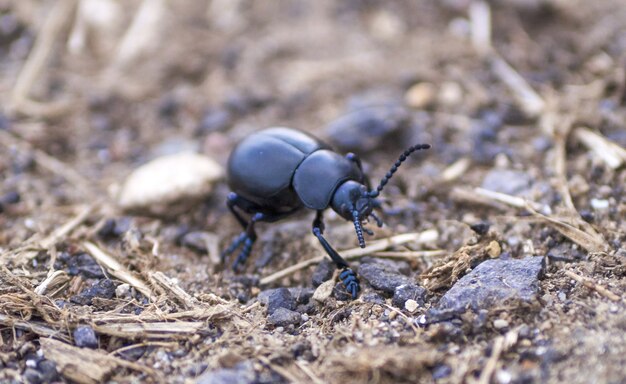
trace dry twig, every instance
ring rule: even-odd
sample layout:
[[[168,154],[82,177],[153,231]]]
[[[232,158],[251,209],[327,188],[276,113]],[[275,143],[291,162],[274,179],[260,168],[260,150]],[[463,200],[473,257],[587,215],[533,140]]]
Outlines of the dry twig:
[[[373,243],[366,248],[355,248],[340,252],[346,261],[362,257],[370,254],[374,252],[381,251],[393,246],[400,245],[411,242],[421,244],[434,241],[438,238],[438,234],[436,230],[429,230],[419,233],[409,233],[395,236],[377,241]],[[294,273],[297,271],[318,263],[324,259],[326,254],[303,261],[261,279],[260,284],[263,285],[268,284]]]
[[[592,280],[579,275],[571,271],[565,271],[565,274],[569,277],[584,285],[586,287],[596,291],[603,296],[613,301],[620,301],[620,296],[613,293],[607,289],[597,284]]]
[[[146,283],[134,275],[126,268],[115,259],[93,243],[89,242],[85,242],[83,245],[92,257],[112,275],[134,287],[145,296],[151,300],[156,299],[153,293]]]

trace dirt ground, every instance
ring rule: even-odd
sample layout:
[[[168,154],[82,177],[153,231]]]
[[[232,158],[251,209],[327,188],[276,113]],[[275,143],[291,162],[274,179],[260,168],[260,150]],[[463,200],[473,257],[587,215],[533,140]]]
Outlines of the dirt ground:
[[[171,1],[60,0],[56,1],[0,1],[0,382],[157,382],[192,383],[261,382],[622,383],[626,381],[626,150],[626,6],[622,0],[376,1],[372,0],[255,2],[247,0]],[[124,212],[116,205],[115,192],[133,170],[156,157],[192,149],[225,165],[233,145],[257,129],[282,125],[309,131],[345,152],[358,152],[371,179],[376,183],[409,143],[429,142],[434,148],[405,163],[383,193],[385,224],[368,243],[413,233],[403,242],[352,256],[355,270],[370,256],[407,269],[403,273],[427,292],[417,309],[395,305],[392,296],[363,282],[359,300],[341,300],[341,291],[324,296],[325,283],[296,309],[302,317],[290,325],[272,324],[258,293],[282,286],[312,293],[317,263],[300,267],[297,263],[324,255],[310,231],[313,214],[308,212],[278,223],[258,225],[259,238],[244,272],[221,271],[217,256],[241,230],[225,206],[228,185],[217,179],[209,196],[187,209],[183,201],[172,205],[161,216]],[[532,301],[495,306],[430,323],[427,314],[456,281],[486,258],[518,258],[543,255],[546,265]],[[340,251],[358,248],[352,224],[329,212],[325,231],[330,242]],[[372,107],[391,107],[393,124],[352,124]]]

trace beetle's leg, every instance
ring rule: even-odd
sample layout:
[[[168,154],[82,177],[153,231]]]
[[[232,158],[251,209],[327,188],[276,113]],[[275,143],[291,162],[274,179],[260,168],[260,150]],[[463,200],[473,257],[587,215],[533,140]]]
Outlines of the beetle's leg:
[[[241,233],[225,251],[221,255],[222,264],[227,257],[243,244],[243,248],[232,265],[233,270],[236,270],[240,267],[245,264],[250,254],[257,237],[254,227],[255,223],[260,221],[273,222],[281,219],[292,214],[300,208],[298,208],[286,212],[276,213],[255,213],[251,218],[249,222],[244,222],[245,231]]]
[[[243,247],[241,251],[235,260],[232,266],[233,270],[237,270],[240,266],[244,265],[248,258],[250,254],[255,241],[256,241],[257,237],[254,227],[255,223],[264,219],[265,215],[261,213],[257,213],[252,216],[251,220],[247,224],[246,230],[240,237],[243,235]]]
[[[317,211],[316,217],[313,223],[313,233],[320,242],[322,246],[327,253],[336,265],[338,269],[342,270],[340,277],[347,291],[351,293],[353,299],[356,299],[358,292],[360,289],[358,280],[354,271],[349,266],[347,262],[334,250],[323,236],[324,225],[323,220],[323,211]]]
[[[245,219],[236,211],[235,206],[239,207],[245,210],[245,207],[242,207],[242,205],[245,205],[243,200],[240,196],[233,192],[230,192],[227,197],[227,206],[232,213],[243,228],[246,229],[248,224]]]

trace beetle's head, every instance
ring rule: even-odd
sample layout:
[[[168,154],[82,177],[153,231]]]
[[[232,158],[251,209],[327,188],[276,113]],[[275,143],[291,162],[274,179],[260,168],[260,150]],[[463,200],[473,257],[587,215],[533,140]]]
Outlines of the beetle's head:
[[[331,204],[333,210],[346,219],[353,222],[355,227],[360,247],[365,248],[365,242],[363,236],[364,231],[372,236],[373,232],[363,226],[362,222],[371,216],[380,228],[383,223],[373,212],[374,208],[380,207],[380,202],[376,199],[401,164],[415,151],[428,149],[432,146],[428,144],[419,144],[410,147],[402,153],[398,159],[380,182],[376,189],[369,191],[363,184],[350,180],[345,182],[338,187],[333,196]]]
[[[367,228],[364,228],[362,222],[370,216],[374,218],[379,226],[382,226],[382,222],[373,212],[374,208],[380,206],[380,203],[373,197],[369,193],[366,187],[360,183],[352,180],[349,180],[340,185],[333,195],[331,205],[332,209],[344,218],[354,223],[360,247],[365,248],[365,242],[363,236],[363,231],[372,234]]]

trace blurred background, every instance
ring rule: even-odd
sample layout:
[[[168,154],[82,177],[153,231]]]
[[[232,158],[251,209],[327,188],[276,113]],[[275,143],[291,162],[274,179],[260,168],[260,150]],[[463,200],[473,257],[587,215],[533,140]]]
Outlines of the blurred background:
[[[121,184],[138,166],[164,155],[195,150],[224,166],[233,145],[253,131],[272,126],[287,126],[311,132],[341,151],[359,153],[372,180],[377,182],[403,149],[412,143],[430,142],[434,149],[406,163],[386,191],[388,229],[378,235],[437,229],[438,237],[429,246],[455,257],[455,250],[475,240],[475,224],[494,231],[503,253],[514,258],[538,254],[554,261],[551,278],[541,283],[545,308],[528,317],[511,315],[510,323],[527,324],[533,331],[532,358],[509,357],[510,369],[494,376],[500,382],[587,382],[581,368],[599,382],[619,382],[624,379],[623,298],[612,308],[574,288],[577,284],[559,271],[564,266],[574,266],[617,292],[622,292],[626,233],[624,190],[626,183],[626,5],[623,0],[449,0],[381,1],[371,0],[265,1],[237,0],[179,1],[157,0],[0,0],[0,259],[19,277],[38,285],[55,259],[43,250],[25,259],[19,257],[23,245],[46,238],[77,217],[74,227],[49,241],[72,256],[84,239],[102,242],[123,256],[134,272],[165,270],[193,295],[211,291],[233,302],[249,303],[259,291],[253,282],[224,283],[204,256],[222,249],[239,230],[223,203],[229,188],[223,180],[212,180],[212,193],[190,211],[177,215],[140,211],[133,217],[114,203]],[[418,358],[428,376],[410,376],[413,361],[388,363],[408,376],[459,381],[479,378],[494,330],[455,339],[454,328],[441,327],[445,344],[440,355]],[[261,262],[249,262],[248,274],[270,274],[318,252],[313,240],[307,241],[311,225],[308,216],[274,228],[256,245]],[[364,372],[320,360],[313,372],[326,381],[355,378],[397,380],[394,372],[367,366],[368,356],[356,353]],[[355,245],[352,227],[330,214],[329,237],[341,250]],[[181,382],[204,371],[187,371],[206,350],[177,367],[170,361],[160,363]],[[458,270],[451,280],[426,282],[433,301],[459,277]],[[411,262],[411,275],[418,276],[438,265],[438,259]],[[310,286],[310,276],[303,272],[282,283]],[[437,334],[406,341],[411,346],[438,342]],[[326,345],[321,349],[342,356],[344,346]],[[101,347],[109,352],[122,345],[102,340]],[[575,303],[559,300],[561,291],[575,296]],[[158,358],[148,352],[139,363],[151,364]],[[72,280],[73,294],[86,284]],[[159,258],[152,258],[150,248],[159,245]],[[256,353],[242,348],[238,353],[249,358]],[[335,367],[337,376],[327,376],[327,366]],[[580,331],[570,340],[571,328]]]

